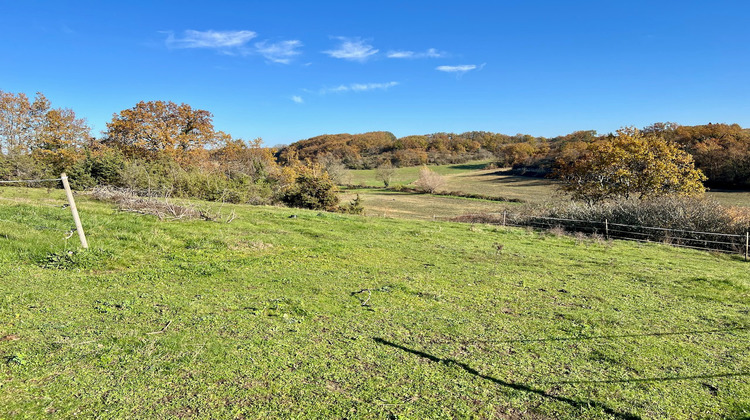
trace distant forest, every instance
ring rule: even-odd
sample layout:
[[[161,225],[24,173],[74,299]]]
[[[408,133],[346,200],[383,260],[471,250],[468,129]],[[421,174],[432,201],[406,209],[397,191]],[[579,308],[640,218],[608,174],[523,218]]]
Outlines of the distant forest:
[[[368,169],[375,168],[387,162],[394,166],[415,166],[419,165],[461,163],[473,160],[495,160],[500,167],[512,167],[515,174],[531,176],[551,176],[556,166],[574,161],[584,153],[588,145],[616,137],[612,133],[601,135],[590,129],[550,138],[522,134],[510,135],[481,131],[472,131],[459,134],[447,133],[437,133],[425,135],[414,135],[398,138],[389,132],[383,131],[360,134],[344,134],[322,135],[296,142],[279,150],[276,155],[282,163],[300,160],[320,161],[324,156],[327,161],[334,159],[351,169]],[[708,177],[707,185],[717,187],[750,188],[750,129],[744,129],[736,124],[712,124],[689,126],[668,122],[655,124],[641,129],[642,134],[661,136],[691,154],[697,167]]]

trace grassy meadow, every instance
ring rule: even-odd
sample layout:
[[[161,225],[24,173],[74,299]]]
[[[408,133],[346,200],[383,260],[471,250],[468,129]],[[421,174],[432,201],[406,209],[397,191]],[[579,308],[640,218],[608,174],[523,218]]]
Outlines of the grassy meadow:
[[[342,202],[353,200],[358,195],[364,204],[364,215],[371,216],[429,220],[450,218],[468,213],[488,213],[501,212],[506,209],[519,209],[521,204],[477,199],[425,194],[418,194],[381,189],[347,189],[341,193]]]
[[[740,418],[750,416],[750,264],[736,257],[681,250],[655,244],[595,241],[502,227],[342,215],[284,208],[194,203],[236,217],[231,223],[198,220],[162,221],[152,216],[119,211],[112,205],[77,196],[91,250],[79,251],[76,236],[65,239],[73,223],[60,190],[0,188],[0,418],[292,418],[535,418],[539,419]]]
[[[452,191],[521,200],[525,203],[535,205],[554,202],[568,199],[556,190],[557,181],[541,178],[512,175],[508,173],[508,169],[484,169],[492,161],[479,161],[463,164],[428,166],[433,170],[445,177],[445,185],[439,190]],[[490,202],[482,200],[485,204],[470,203],[464,199],[444,197],[438,200],[428,195],[412,195],[395,193],[383,190],[359,190],[347,192],[344,198],[350,199],[357,193],[364,201],[366,208],[371,210],[371,214],[389,215],[428,219],[435,215],[449,217],[470,212],[497,211],[518,209],[518,204],[503,202]],[[726,206],[750,207],[750,191],[709,190],[707,196]],[[348,182],[355,185],[371,186],[383,186],[383,182],[376,179],[376,170],[351,170]],[[396,168],[392,185],[409,185],[418,179],[419,167]]]

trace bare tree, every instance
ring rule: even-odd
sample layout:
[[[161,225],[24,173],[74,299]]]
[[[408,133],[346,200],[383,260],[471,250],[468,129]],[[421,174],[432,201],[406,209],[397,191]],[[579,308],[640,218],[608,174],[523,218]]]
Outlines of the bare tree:
[[[319,162],[327,173],[330,179],[336,184],[341,185],[348,183],[350,178],[350,175],[348,170],[341,160],[329,154],[319,157]]]
[[[376,179],[377,179],[383,182],[385,187],[389,187],[393,177],[395,174],[395,169],[392,165],[390,161],[386,161],[380,165],[376,170]]]

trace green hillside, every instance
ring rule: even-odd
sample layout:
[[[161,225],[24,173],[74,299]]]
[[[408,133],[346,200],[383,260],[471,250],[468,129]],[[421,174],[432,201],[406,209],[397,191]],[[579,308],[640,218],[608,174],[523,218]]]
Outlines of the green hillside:
[[[741,418],[750,416],[750,312],[750,264],[736,257],[681,250],[654,244],[595,241],[502,227],[341,215],[292,209],[195,202],[195,206],[218,216],[215,220],[160,220],[153,216],[120,211],[115,206],[77,196],[91,250],[77,251],[75,236],[65,239],[72,224],[61,190],[0,188],[0,418],[291,418]]]

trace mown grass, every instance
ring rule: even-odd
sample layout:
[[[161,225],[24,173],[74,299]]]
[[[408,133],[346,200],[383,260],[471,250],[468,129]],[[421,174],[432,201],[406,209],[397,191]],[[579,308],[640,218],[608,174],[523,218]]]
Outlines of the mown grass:
[[[342,202],[352,201],[358,194],[364,207],[364,215],[369,216],[404,218],[408,219],[441,220],[469,213],[490,213],[501,212],[506,209],[519,209],[519,203],[504,202],[425,194],[419,194],[380,189],[347,189],[341,194]]]
[[[76,238],[64,239],[72,223],[60,191],[2,188],[0,200],[0,418],[76,417],[129,418],[655,418],[742,418],[750,415],[750,265],[738,258],[670,248],[654,244],[592,241],[499,227],[350,216],[270,207],[225,206],[222,211],[234,210],[239,217],[229,224],[203,221],[159,221],[155,217],[119,212],[113,206],[77,197],[91,250],[77,251]]]
[[[433,165],[428,166],[431,170],[444,176],[449,176],[468,173],[466,172],[482,170],[488,165],[492,163],[491,159],[486,161],[476,161],[459,164]],[[351,184],[367,186],[383,186],[383,182],[376,178],[377,169],[368,169],[366,170],[349,170],[349,176]],[[418,179],[420,166],[410,167],[394,168],[395,172],[391,182],[393,184],[407,185]]]

